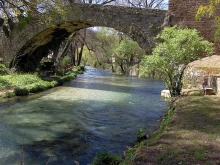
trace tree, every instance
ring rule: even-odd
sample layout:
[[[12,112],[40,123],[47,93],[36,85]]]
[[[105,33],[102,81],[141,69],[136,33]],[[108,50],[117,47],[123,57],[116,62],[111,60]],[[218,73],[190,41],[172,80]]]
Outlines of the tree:
[[[125,74],[129,72],[127,72],[133,65],[138,63],[140,59],[145,53],[143,49],[141,49],[139,45],[134,41],[129,38],[124,34],[113,29],[107,28],[101,28],[97,31],[93,31],[93,37],[90,37],[90,42],[88,37],[87,36],[86,42],[87,48],[85,52],[84,51],[83,62],[87,61],[87,65],[91,65],[95,67],[100,67],[104,69],[110,69],[111,67],[112,72],[122,73]],[[91,57],[87,56],[91,55]]]
[[[206,56],[211,54],[213,50],[213,44],[207,41],[200,37],[195,29],[181,29],[176,26],[172,27],[166,27],[161,33],[157,35],[156,39],[163,42],[158,42],[151,55],[143,58],[141,63],[143,67],[142,75],[146,75],[150,71],[154,70],[158,74],[160,74],[161,78],[165,82],[167,89],[169,89],[172,97],[180,95],[182,87],[182,79],[184,71],[187,65],[192,61],[198,59],[202,55]]]
[[[62,17],[63,12],[62,8],[64,5],[68,5],[72,1],[60,0],[46,0],[48,1],[42,0],[0,0],[0,31],[3,30],[8,37],[16,26],[19,30],[22,30],[25,26],[27,24],[32,20],[32,17],[40,17],[41,12],[42,13],[47,13],[45,17],[45,19],[49,21],[49,20],[54,19],[54,13],[57,14],[57,13],[61,15]],[[51,12],[46,12],[49,11]]]
[[[220,4],[220,0],[209,0],[209,3],[206,5],[200,5],[196,15],[196,19],[198,20],[204,17],[213,18],[214,18],[215,22],[215,24],[217,28],[215,32],[215,39],[218,40],[220,39],[220,15],[219,10]]]
[[[166,5],[165,0],[125,0],[127,1],[127,5],[135,7],[150,8],[161,8],[159,9],[163,8],[167,8],[167,3]]]
[[[6,36],[9,36],[11,32],[15,27],[15,24],[18,23],[17,27],[20,29],[21,29],[31,20],[30,9],[31,8],[28,1],[22,0],[14,0],[16,1],[8,0],[0,0],[0,31],[3,30]]]
[[[122,73],[126,73],[126,69],[124,68],[128,68],[127,69],[134,65],[135,61],[136,62],[138,63],[140,58],[145,54],[143,50],[143,48],[142,50],[136,42],[127,38],[125,38],[118,44],[114,51],[115,59],[116,63],[120,66],[121,70]]]

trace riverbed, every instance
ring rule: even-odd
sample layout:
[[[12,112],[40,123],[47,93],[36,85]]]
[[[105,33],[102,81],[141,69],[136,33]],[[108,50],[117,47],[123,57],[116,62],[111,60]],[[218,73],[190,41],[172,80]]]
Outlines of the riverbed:
[[[143,129],[148,135],[159,126],[161,119],[167,111],[167,104],[165,100],[160,97],[160,93],[164,88],[164,84],[161,80],[149,78],[141,78],[116,75],[103,70],[87,67],[85,73],[77,76],[77,78],[67,83],[63,86],[54,88],[41,93],[26,97],[17,97],[7,101],[0,103],[0,164],[9,165],[21,164],[21,162],[27,165],[32,164],[43,165],[47,164],[56,165],[64,164],[65,165],[74,165],[76,160],[81,165],[86,165],[90,163],[97,152],[104,151],[116,154],[121,155],[126,146],[133,145],[137,138],[138,129]]]

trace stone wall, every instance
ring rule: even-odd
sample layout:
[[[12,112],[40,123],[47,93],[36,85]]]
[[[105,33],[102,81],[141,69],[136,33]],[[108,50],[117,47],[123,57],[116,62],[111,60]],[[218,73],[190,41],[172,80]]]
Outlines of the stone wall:
[[[169,9],[174,16],[176,22],[180,25],[184,27],[193,28],[197,29],[200,33],[202,37],[203,37],[211,42],[214,42],[214,34],[215,28],[214,21],[211,19],[201,19],[200,21],[196,21],[195,16],[198,9],[199,5],[204,5],[208,4],[209,0],[169,0]],[[216,54],[218,54],[217,52],[219,52],[220,48],[219,43],[215,46],[216,48]]]
[[[33,18],[32,23],[28,25],[21,31],[16,31],[14,30],[9,38],[5,37],[6,36],[0,38],[0,53],[4,59],[4,63],[9,63],[18,56],[17,61],[23,62],[20,60],[23,59],[26,63],[28,57],[32,61],[37,60],[38,54],[42,54],[46,51],[44,50],[54,46],[54,42],[62,40],[65,38],[71,33],[81,29],[95,26],[99,26],[110,27],[124,33],[129,36],[141,46],[146,52],[151,53],[152,49],[155,46],[153,38],[162,30],[161,26],[163,23],[166,11],[165,10],[149,9],[132,7],[116,6],[105,5],[95,4],[86,4],[82,3],[78,4],[74,3],[74,5],[64,6],[62,9],[62,14],[60,14],[60,11],[48,12]]]
[[[205,71],[201,69],[195,67],[189,66],[188,66],[184,72],[183,81],[182,79],[183,84],[183,88],[187,89],[191,89],[195,88],[202,89],[202,84],[205,83],[208,85],[208,81],[204,81],[208,79],[209,74]]]

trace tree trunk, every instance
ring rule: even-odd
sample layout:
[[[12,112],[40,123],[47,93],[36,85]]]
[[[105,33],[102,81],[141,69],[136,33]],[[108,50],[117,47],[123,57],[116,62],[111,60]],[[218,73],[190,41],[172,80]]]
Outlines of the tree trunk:
[[[121,72],[124,74],[125,74],[125,71],[123,66],[123,62],[120,63]]]
[[[71,54],[71,64],[75,66],[76,64],[75,58],[76,50],[76,46],[74,40],[71,44],[70,50]]]
[[[79,53],[78,58],[78,62],[77,66],[80,66],[81,61],[82,57],[83,50],[84,46],[84,44],[81,44],[80,52]]]
[[[180,71],[178,67],[177,73],[178,74],[174,75],[174,81],[172,85],[172,89],[171,94],[172,97],[180,96],[181,95],[182,85],[182,80],[184,71],[187,65],[184,64],[181,68]]]
[[[58,47],[54,50],[53,51],[53,59],[52,57],[53,62],[55,62],[58,56],[59,52],[59,47]]]

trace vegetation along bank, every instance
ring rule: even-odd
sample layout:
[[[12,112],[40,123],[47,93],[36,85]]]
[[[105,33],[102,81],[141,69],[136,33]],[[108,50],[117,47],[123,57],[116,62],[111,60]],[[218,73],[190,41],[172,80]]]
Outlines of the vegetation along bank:
[[[84,67],[77,67],[73,68],[71,67],[67,69],[55,73],[49,76],[40,76],[37,74],[27,74],[29,73],[23,74],[16,73],[11,72],[2,64],[0,64],[0,97],[7,98],[13,97],[16,96],[23,96],[28,95],[32,93],[36,93],[56,86],[61,84],[66,81],[68,81],[75,78],[78,73],[82,73],[84,69]]]

